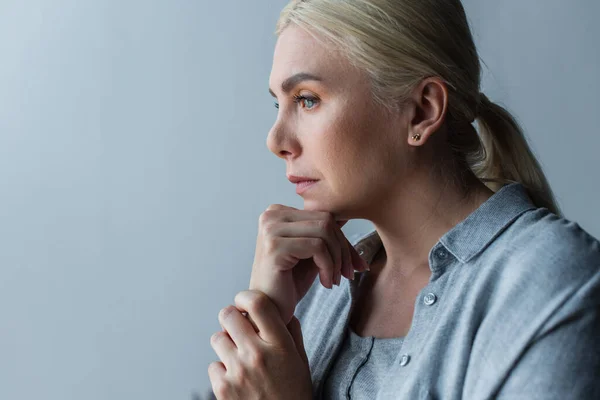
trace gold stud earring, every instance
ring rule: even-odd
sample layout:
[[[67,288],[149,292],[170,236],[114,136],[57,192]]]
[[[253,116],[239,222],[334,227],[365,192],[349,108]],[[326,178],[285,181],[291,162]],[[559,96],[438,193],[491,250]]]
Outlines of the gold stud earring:
[[[421,139],[421,135],[422,134],[418,133],[414,135],[413,134],[412,139],[415,141],[419,141]]]

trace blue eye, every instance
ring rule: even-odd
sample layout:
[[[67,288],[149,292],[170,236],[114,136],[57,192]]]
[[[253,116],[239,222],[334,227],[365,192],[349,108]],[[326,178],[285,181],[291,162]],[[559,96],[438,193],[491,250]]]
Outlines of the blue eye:
[[[307,96],[295,95],[294,98],[294,102],[299,103],[303,102],[301,103],[309,110],[311,110],[315,106],[317,102],[316,98],[309,97]]]
[[[312,97],[297,95],[294,96],[294,101],[297,105],[301,103],[307,110],[312,110],[318,101],[318,99]],[[274,104],[275,108],[279,109],[279,103],[275,102]]]

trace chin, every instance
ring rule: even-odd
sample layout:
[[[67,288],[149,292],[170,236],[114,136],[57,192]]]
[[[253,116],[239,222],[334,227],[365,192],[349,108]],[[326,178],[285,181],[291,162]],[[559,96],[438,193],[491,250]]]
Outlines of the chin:
[[[323,199],[316,197],[310,197],[304,200],[304,210],[310,211],[314,211],[329,212],[337,216],[338,216],[344,212],[342,210],[346,209],[348,204],[342,200],[344,198],[331,198],[331,197]]]

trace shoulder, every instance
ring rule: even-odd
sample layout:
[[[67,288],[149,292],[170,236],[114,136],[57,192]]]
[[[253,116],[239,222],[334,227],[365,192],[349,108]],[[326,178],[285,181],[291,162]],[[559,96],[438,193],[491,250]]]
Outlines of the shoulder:
[[[511,398],[524,396],[528,398],[548,398],[547,393],[554,393],[556,398],[577,394],[577,399],[597,388],[597,376],[592,372],[599,368],[598,331],[600,324],[600,242],[575,222],[556,215],[542,207],[524,213],[482,253],[473,268],[472,283],[477,289],[476,300],[465,305],[465,310],[477,310],[477,333],[471,353],[470,366],[476,371],[486,369],[488,378],[502,376],[502,389],[498,398]],[[477,372],[478,380],[471,389],[489,384],[489,380],[480,379]],[[566,381],[579,383],[565,385]],[[557,380],[557,376],[567,379]]]
[[[583,250],[587,253],[591,252],[597,255],[600,248],[600,244],[597,238],[593,236],[585,230],[576,222],[557,215],[544,208],[538,208],[524,213],[514,224],[517,232],[521,239],[525,237],[529,239],[528,242],[537,244],[543,247],[547,250],[552,250],[552,253],[562,252],[574,249]]]
[[[490,248],[482,253],[475,269],[481,269],[483,279],[487,282],[480,287],[485,287],[487,308],[498,320],[527,321],[531,324],[537,323],[540,333],[584,310],[600,305],[600,242],[575,222],[556,215],[544,208],[539,208],[525,213],[519,218],[491,244]]]
[[[512,273],[528,272],[539,276],[540,280],[561,278],[569,281],[585,279],[600,272],[600,242],[580,226],[578,223],[552,213],[545,208],[539,208],[525,213],[519,218],[515,222],[500,239],[496,245],[495,257],[506,257],[508,267]]]

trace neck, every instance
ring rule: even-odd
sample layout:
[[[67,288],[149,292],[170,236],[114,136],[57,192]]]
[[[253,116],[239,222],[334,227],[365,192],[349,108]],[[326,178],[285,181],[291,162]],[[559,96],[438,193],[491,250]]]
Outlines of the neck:
[[[472,174],[467,189],[454,185],[447,179],[428,179],[424,175],[413,180],[419,184],[409,184],[390,192],[386,199],[379,203],[377,211],[368,218],[374,225],[382,241],[383,249],[377,256],[377,261],[369,273],[375,276],[381,274],[407,277],[411,275],[419,268],[425,268],[429,271],[429,252],[442,236],[474,211],[494,193]]]

